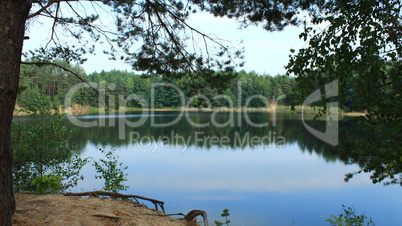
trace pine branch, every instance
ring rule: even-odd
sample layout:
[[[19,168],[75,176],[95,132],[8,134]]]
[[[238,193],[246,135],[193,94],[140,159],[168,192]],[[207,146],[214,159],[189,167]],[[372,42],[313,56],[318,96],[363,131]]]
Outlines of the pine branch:
[[[21,64],[30,65],[50,65],[63,69],[63,70],[72,74],[82,82],[86,84],[99,95],[99,91],[95,88],[78,74],[67,68],[58,64],[50,62],[21,62]]]

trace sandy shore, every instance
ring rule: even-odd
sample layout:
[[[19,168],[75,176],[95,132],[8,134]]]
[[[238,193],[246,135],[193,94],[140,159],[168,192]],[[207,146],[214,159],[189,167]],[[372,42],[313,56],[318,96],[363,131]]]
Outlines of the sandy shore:
[[[153,225],[157,226],[162,225],[198,225],[181,219],[171,217],[166,215],[162,212],[150,209],[138,203],[131,201],[121,201],[108,198],[99,198],[69,197],[59,194],[40,195],[28,194],[23,194],[15,193],[16,205],[16,211],[13,218],[13,225],[58,225],[56,226],[65,225],[132,225]]]

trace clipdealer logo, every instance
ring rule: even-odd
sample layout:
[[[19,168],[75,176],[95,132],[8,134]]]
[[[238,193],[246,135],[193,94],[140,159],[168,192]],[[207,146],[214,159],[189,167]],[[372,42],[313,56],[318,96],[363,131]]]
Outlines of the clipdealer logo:
[[[326,105],[327,109],[331,109],[331,112],[326,115],[326,131],[324,132],[317,130],[310,126],[305,122],[304,113],[304,108],[309,105],[320,100],[322,95],[320,89],[318,89],[315,91],[306,98],[303,104],[302,111],[302,121],[305,128],[312,134],[316,137],[325,142],[333,146],[339,145],[339,132],[338,109],[338,102],[331,102]],[[327,99],[338,96],[338,80],[336,80],[326,85],[325,86],[325,96]]]

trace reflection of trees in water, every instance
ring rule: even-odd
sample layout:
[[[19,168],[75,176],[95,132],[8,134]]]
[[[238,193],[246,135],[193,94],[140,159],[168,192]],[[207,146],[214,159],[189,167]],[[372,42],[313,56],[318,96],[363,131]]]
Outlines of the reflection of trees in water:
[[[140,142],[143,137],[145,141],[156,140],[162,137],[169,137],[163,142],[170,145],[184,145],[208,148],[215,146],[195,139],[196,132],[202,135],[197,137],[229,137],[228,146],[235,150],[253,148],[254,143],[250,143],[250,139],[245,139],[239,142],[238,137],[242,139],[246,136],[259,138],[271,136],[271,147],[275,148],[275,138],[284,137],[285,144],[297,144],[301,151],[316,154],[328,162],[341,161],[346,164],[358,164],[363,171],[372,173],[373,182],[378,182],[387,178],[394,183],[399,183],[398,175],[402,172],[402,160],[398,150],[379,150],[372,144],[373,140],[381,138],[381,134],[368,134],[363,126],[357,122],[356,118],[345,118],[339,122],[340,133],[339,138],[340,144],[336,147],[330,146],[314,136],[305,129],[299,115],[277,114],[276,126],[272,125],[272,116],[267,113],[248,113],[250,120],[254,123],[270,122],[269,126],[257,128],[249,124],[243,116],[239,117],[239,113],[233,114],[233,124],[219,127],[213,126],[211,120],[211,113],[190,113],[189,118],[196,124],[210,123],[210,126],[199,128],[190,125],[184,116],[176,123],[170,126],[158,128],[151,126],[151,121],[149,120],[138,128],[126,128],[124,135],[126,139],[119,139],[119,127],[104,127],[82,128],[77,129],[72,141],[82,148],[89,142],[99,146],[109,145],[114,146],[120,146],[129,145],[130,132],[136,132],[140,134],[140,139],[132,142]],[[154,117],[156,123],[167,123],[176,119],[177,113],[170,112],[166,114],[161,112],[161,116]],[[312,119],[304,121],[314,128],[324,131],[326,122]],[[214,117],[218,123],[223,124],[230,119],[230,113],[219,113]],[[184,139],[170,139],[172,133]],[[139,118],[129,118],[131,122]],[[119,119],[114,119],[117,126]]]
[[[102,127],[99,126],[90,128],[76,128],[71,141],[77,144],[79,148],[84,148],[87,142],[102,146],[106,145],[117,146],[128,145],[130,142],[130,133],[133,132],[140,134],[140,138],[132,142],[139,142],[145,137],[144,141],[157,140],[162,137],[172,138],[172,134],[182,137],[183,139],[169,139],[163,140],[172,145],[180,145],[187,144],[191,146],[204,147],[205,143],[195,141],[195,134],[198,133],[202,137],[216,137],[220,138],[225,137],[229,138],[229,146],[236,149],[250,148],[250,143],[245,138],[245,143],[239,142],[235,142],[238,138],[242,139],[246,136],[260,138],[267,137],[271,137],[271,143],[280,137],[283,137],[286,144],[292,144],[297,143],[303,151],[322,153],[326,145],[321,141],[306,131],[301,121],[299,115],[277,115],[276,124],[270,123],[270,115],[266,113],[248,113],[249,119],[252,123],[259,124],[269,122],[269,126],[255,127],[248,122],[243,116],[235,113],[231,119],[228,113],[220,113],[215,116],[215,121],[222,125],[228,122],[228,125],[222,126],[213,126],[211,118],[211,113],[204,113],[198,114],[190,113],[189,119],[195,123],[202,124],[209,123],[209,126],[201,127],[195,127],[190,124],[185,116],[171,126],[161,127],[152,127],[150,118],[141,126],[134,128],[125,127],[124,135],[125,139],[119,139],[119,118],[113,119],[116,126],[108,126],[109,119],[106,119],[106,126]],[[168,115],[154,117],[155,123],[159,124],[171,122],[176,119],[177,115],[171,113]],[[307,123],[315,127],[321,128],[325,128],[325,122],[310,120]],[[133,122],[139,118],[129,118],[127,119]],[[260,141],[267,141],[267,139]],[[206,148],[211,147],[207,145]]]
[[[401,120],[383,120],[379,118],[375,125],[363,118],[360,118],[353,122],[345,122],[350,124],[354,123],[355,126],[350,126],[350,129],[342,131],[341,136],[342,142],[337,149],[339,152],[339,158],[347,164],[358,164],[362,170],[348,174],[345,180],[348,180],[355,175],[363,172],[372,174],[370,176],[373,183],[382,182],[387,185],[392,184],[398,184],[402,185],[402,142],[401,131],[396,131],[395,128],[402,129]]]
[[[243,116],[239,121],[237,113],[233,116],[233,123],[220,127],[213,126],[210,113],[195,114],[191,112],[189,119],[193,122],[199,124],[209,123],[209,126],[199,127],[195,127],[190,124],[184,115],[178,122],[166,127],[153,127],[149,118],[141,127],[134,128],[125,127],[124,140],[119,139],[119,130],[118,126],[112,127],[107,126],[105,127],[79,128],[71,139],[81,148],[85,147],[86,142],[90,142],[97,145],[110,145],[114,146],[127,145],[130,141],[130,133],[135,132],[140,134],[140,138],[133,142],[139,142],[143,137],[148,138],[142,140],[157,140],[162,137],[166,137],[171,138],[172,133],[176,136],[182,137],[183,139],[171,139],[165,140],[171,145],[181,145],[186,144],[192,146],[202,147],[205,143],[196,141],[196,132],[199,138],[208,137],[215,137],[219,138],[226,137],[230,138],[228,146],[235,148],[242,148],[249,147],[247,141],[243,146],[239,146],[240,142],[235,142],[237,135],[241,138],[247,134],[251,137],[261,137],[268,136],[274,132],[278,136],[282,135],[277,128],[283,128],[288,126],[282,126],[280,121],[276,128],[271,125],[267,127],[255,128],[248,124]],[[269,119],[269,115],[264,114],[249,116],[253,123],[266,123]],[[177,117],[176,115],[157,117],[153,118],[157,124],[172,122]],[[216,121],[220,124],[224,124],[228,122],[229,118],[228,114],[223,113],[216,116]],[[118,118],[115,118],[115,125],[118,125]],[[133,117],[133,121],[138,119]]]
[[[368,129],[372,128],[364,118],[344,118],[340,123],[339,140],[340,144],[335,147],[321,143],[309,133],[304,133],[311,138],[303,138],[299,139],[299,146],[302,150],[306,150],[317,153],[327,161],[334,161],[339,160],[346,164],[357,164],[361,169],[350,173],[345,176],[345,180],[347,181],[357,174],[364,173],[370,173],[370,177],[373,183],[382,182],[387,185],[392,184],[398,184],[402,185],[402,150],[395,141],[389,142],[389,145],[383,145],[385,140],[390,137],[384,122],[379,122],[378,127],[382,129]],[[396,122],[388,122],[391,123],[398,123]]]

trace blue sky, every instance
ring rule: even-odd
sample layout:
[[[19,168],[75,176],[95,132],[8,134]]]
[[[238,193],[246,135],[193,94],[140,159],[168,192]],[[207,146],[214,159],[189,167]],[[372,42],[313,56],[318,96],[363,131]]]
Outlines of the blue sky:
[[[305,43],[304,41],[299,40],[298,36],[303,31],[303,27],[287,27],[284,31],[278,32],[269,32],[257,26],[251,26],[245,29],[239,29],[240,24],[233,19],[223,18],[216,18],[209,14],[200,13],[191,16],[189,23],[206,33],[212,33],[223,39],[237,41],[243,40],[243,44],[245,48],[245,57],[246,63],[243,69],[247,71],[251,71],[253,70],[263,75],[263,73],[273,75],[285,73],[284,65],[286,65],[288,61],[290,52],[289,50],[293,48],[296,49],[302,48]]]
[[[307,44],[303,41],[299,40],[298,36],[302,31],[303,27],[287,27],[284,31],[278,32],[268,32],[260,27],[252,26],[245,29],[239,29],[240,25],[235,20],[226,18],[218,18],[206,13],[197,13],[190,16],[188,23],[193,27],[207,34],[213,35],[223,39],[231,41],[234,45],[242,40],[245,48],[245,66],[242,68],[238,68],[238,70],[255,71],[260,74],[266,74],[273,75],[285,73],[284,65],[286,65],[289,59],[290,49],[298,49]],[[87,55],[88,60],[82,66],[88,74],[95,71],[99,72],[103,70],[107,71],[115,69],[132,71],[131,66],[121,61],[110,61],[107,56],[101,53],[102,49],[108,50],[108,47],[105,43],[104,46],[97,46],[98,54],[94,55]],[[34,24],[26,34],[30,36],[30,40],[25,41],[24,46],[24,51],[31,49],[37,48],[41,45],[45,45],[47,40],[50,36],[50,32],[51,24],[47,21],[41,21]]]

